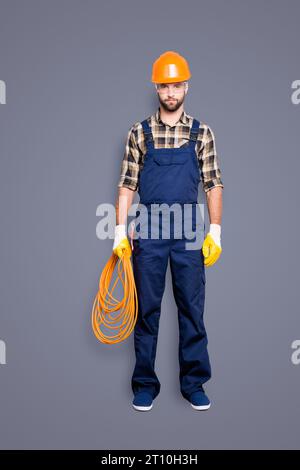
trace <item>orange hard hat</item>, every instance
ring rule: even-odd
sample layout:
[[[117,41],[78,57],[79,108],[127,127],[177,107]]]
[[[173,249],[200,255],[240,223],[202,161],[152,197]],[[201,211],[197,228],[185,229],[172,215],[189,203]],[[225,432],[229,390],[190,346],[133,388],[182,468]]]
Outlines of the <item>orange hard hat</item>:
[[[153,63],[152,72],[152,83],[170,83],[184,81],[188,80],[191,76],[189,66],[185,58],[179,54],[173,51],[167,51],[158,57],[158,59]]]

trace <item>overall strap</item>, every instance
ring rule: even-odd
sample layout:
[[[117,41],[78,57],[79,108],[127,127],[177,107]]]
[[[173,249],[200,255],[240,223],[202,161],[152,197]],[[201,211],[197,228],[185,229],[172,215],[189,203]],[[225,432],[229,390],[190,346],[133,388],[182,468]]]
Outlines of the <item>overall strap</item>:
[[[148,120],[146,119],[141,123],[142,125],[145,138],[146,147],[149,149],[154,149],[154,142],[152,132],[148,123]]]
[[[190,131],[190,136],[189,138],[190,142],[190,146],[194,146],[196,143],[198,137],[200,126],[200,122],[196,119],[194,117],[192,127]]]

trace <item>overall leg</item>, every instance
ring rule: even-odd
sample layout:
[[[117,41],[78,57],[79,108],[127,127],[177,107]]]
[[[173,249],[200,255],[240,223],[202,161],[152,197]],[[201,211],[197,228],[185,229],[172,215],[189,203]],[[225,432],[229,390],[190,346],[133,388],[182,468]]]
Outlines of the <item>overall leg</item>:
[[[154,369],[160,316],[161,310],[161,303],[165,287],[165,277],[167,269],[169,253],[169,240],[157,239],[139,239],[134,240],[133,261],[134,273],[139,305],[137,322],[134,331],[134,342],[136,362],[132,378],[132,389],[134,393],[141,391],[149,391],[155,399],[160,391],[160,383]]]
[[[179,351],[180,381],[181,393],[187,400],[194,391],[201,390],[202,386],[211,376],[211,370],[207,348],[207,336],[203,320],[205,297],[205,271],[203,254],[201,249],[187,250],[185,246],[185,240],[184,239],[173,240],[170,252],[170,263],[171,269],[173,290],[175,299],[178,309],[179,333]]]

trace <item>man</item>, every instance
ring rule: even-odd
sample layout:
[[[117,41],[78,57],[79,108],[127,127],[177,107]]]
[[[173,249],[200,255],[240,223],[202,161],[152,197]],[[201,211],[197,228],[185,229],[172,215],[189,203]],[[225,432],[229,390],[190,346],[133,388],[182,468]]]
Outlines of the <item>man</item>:
[[[162,297],[164,292],[167,266],[170,259],[174,297],[177,305],[180,336],[179,344],[180,384],[182,396],[197,410],[207,410],[211,405],[202,385],[212,376],[207,348],[207,337],[203,320],[205,289],[205,268],[214,265],[222,251],[220,238],[221,232],[222,195],[223,187],[213,133],[209,126],[189,116],[184,110],[183,105],[188,89],[188,81],[191,75],[187,61],[176,52],[167,51],[154,62],[152,72],[152,81],[155,85],[160,105],[155,114],[133,125],[129,131],[119,184],[119,191],[116,207],[116,224],[113,251],[120,257],[124,253],[133,257],[133,265],[139,305],[138,317],[134,332],[136,362],[132,378],[132,389],[134,393],[133,407],[140,411],[147,411],[152,408],[154,400],[160,391],[160,383],[154,369]],[[175,203],[181,207],[188,204],[197,207],[198,185],[201,179],[206,196],[210,222],[210,228],[200,249],[187,249],[186,237],[176,238],[173,233],[169,238],[143,237],[133,240],[133,252],[127,236],[126,225],[128,210],[132,203],[135,191],[139,191],[140,203],[149,210],[158,203],[169,206]],[[193,227],[198,228],[193,216]]]

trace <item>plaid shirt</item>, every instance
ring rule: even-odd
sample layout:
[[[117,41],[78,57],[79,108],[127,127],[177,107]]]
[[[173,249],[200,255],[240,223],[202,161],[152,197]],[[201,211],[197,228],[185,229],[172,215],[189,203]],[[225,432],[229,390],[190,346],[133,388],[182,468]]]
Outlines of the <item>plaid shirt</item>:
[[[121,167],[121,173],[118,187],[126,187],[134,191],[138,190],[139,178],[139,173],[143,166],[144,158],[146,152],[146,148],[142,124],[138,121],[130,129],[128,133],[125,151]],[[200,128],[196,145],[196,149],[199,165],[200,174],[204,191],[206,192],[216,186],[223,186],[215,142],[214,135],[212,131],[208,125],[201,121]],[[147,118],[153,136],[155,148],[177,148],[182,146],[188,142],[193,120],[191,116],[183,112],[178,122],[172,127],[167,124],[163,123],[160,117],[160,107],[156,113]]]

